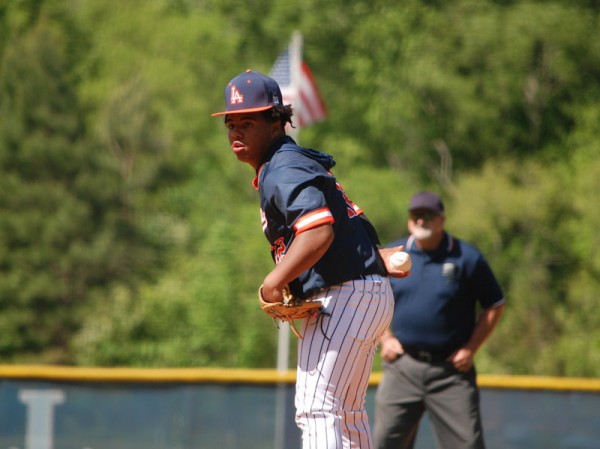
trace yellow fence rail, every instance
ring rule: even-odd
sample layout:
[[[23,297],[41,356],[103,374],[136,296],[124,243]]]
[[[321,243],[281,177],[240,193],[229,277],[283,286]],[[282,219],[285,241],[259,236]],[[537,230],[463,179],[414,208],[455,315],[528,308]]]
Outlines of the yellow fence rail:
[[[295,382],[295,371],[280,372],[273,369],[231,369],[209,368],[138,368],[82,367],[35,365],[0,365],[0,379],[31,379],[55,381],[92,382],[172,383],[243,383],[258,384],[291,383]],[[585,391],[600,392],[600,379],[539,376],[482,375],[478,376],[479,385],[483,388],[571,391]],[[375,386],[381,381],[382,372],[373,372],[370,379],[370,385]]]

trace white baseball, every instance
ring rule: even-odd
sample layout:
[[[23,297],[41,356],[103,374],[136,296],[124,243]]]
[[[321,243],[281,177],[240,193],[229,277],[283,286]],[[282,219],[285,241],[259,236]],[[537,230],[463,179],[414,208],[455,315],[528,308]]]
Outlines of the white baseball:
[[[403,251],[398,251],[391,254],[389,258],[389,262],[393,269],[400,271],[406,272],[410,270],[412,266],[412,262],[409,254]]]

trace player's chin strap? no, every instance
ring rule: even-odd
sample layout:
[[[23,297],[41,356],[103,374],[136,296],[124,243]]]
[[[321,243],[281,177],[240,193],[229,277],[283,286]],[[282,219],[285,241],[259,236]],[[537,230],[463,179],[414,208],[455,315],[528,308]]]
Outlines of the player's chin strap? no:
[[[302,339],[302,336],[296,327],[294,320],[307,318],[312,316],[319,317],[319,315],[324,314],[324,308],[321,300],[297,298],[292,294],[287,286],[283,290],[283,301],[271,303],[264,300],[262,292],[262,284],[258,292],[259,303],[261,307],[273,320],[278,328],[276,320],[289,323],[294,333],[298,338]]]

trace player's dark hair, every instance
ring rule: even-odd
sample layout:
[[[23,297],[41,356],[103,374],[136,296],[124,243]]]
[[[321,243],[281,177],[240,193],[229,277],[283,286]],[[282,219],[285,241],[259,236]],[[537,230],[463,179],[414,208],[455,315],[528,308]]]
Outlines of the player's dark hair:
[[[291,105],[278,105],[264,112],[268,119],[272,119],[274,121],[279,121],[284,129],[288,122],[292,128],[296,128],[295,127],[292,121],[293,109]]]

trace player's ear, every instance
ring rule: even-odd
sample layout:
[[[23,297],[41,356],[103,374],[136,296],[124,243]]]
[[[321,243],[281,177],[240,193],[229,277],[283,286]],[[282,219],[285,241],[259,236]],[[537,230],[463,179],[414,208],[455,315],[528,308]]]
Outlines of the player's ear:
[[[272,123],[272,134],[273,136],[277,136],[282,133],[283,129],[282,128],[282,124],[280,120],[274,120]]]

